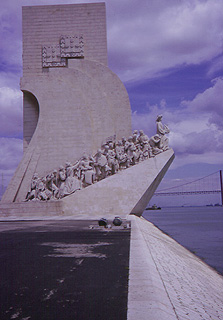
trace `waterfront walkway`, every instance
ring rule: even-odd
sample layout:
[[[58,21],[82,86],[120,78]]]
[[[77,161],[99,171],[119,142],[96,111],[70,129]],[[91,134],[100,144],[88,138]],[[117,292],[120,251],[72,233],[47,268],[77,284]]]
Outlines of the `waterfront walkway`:
[[[130,254],[130,273],[129,286],[128,309],[128,320],[133,320],[137,319],[144,320],[170,320],[178,319],[182,320],[186,319],[191,320],[223,319],[223,277],[193,254],[183,247],[170,237],[164,234],[152,224],[143,218],[132,217],[131,245]]]

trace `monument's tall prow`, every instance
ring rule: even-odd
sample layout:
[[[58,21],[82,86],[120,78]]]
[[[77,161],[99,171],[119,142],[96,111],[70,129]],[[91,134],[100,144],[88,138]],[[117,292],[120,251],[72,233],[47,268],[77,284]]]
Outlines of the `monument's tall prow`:
[[[157,134],[149,138],[142,130],[131,133],[131,110],[127,92],[122,82],[107,66],[107,47],[105,3],[81,4],[23,7],[23,76],[21,80],[21,87],[24,97],[24,155],[1,201],[0,213],[8,216],[12,213],[16,215],[39,216],[67,215],[78,216],[116,215],[125,216],[131,213],[140,216],[174,158],[173,150],[169,148],[167,135],[170,129],[161,123],[162,115],[157,118]]]
[[[107,137],[115,136],[119,139],[123,136],[129,136],[131,132],[131,111],[127,92],[124,86],[117,76],[107,67],[107,45],[105,3],[95,3],[93,4],[81,4],[42,6],[33,6],[23,7],[23,76],[21,80],[21,89],[24,95],[24,156],[2,200],[12,202],[24,200],[33,175],[36,171],[41,177],[67,161],[74,161],[81,157],[83,153],[92,154],[100,147]]]

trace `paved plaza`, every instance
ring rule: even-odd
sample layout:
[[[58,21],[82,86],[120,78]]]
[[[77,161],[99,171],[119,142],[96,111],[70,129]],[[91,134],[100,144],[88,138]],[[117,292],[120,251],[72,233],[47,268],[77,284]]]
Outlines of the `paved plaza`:
[[[0,271],[1,275],[0,292],[1,307],[0,312],[0,320],[21,319],[25,320],[32,319],[51,320],[61,319],[65,320],[74,319],[126,319],[127,313],[128,280],[129,264],[130,225],[109,228],[99,227],[97,221],[28,221],[0,222],[0,252],[1,258]]]

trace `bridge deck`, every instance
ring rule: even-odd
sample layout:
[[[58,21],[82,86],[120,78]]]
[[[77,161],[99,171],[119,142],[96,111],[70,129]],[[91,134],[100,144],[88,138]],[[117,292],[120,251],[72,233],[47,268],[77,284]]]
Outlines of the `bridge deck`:
[[[214,194],[221,193],[221,190],[206,190],[208,191],[202,190],[198,190],[200,191],[184,191],[168,192],[160,192],[154,193],[154,196],[170,196],[183,195],[187,195],[204,194]]]

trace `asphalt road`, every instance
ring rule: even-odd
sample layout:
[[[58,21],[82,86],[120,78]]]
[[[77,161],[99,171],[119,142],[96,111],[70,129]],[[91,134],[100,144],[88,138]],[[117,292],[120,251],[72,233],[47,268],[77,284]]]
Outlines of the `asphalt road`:
[[[0,285],[0,320],[8,319],[69,320],[89,319],[124,320],[127,316],[127,306],[129,259],[130,233],[129,223],[124,222],[126,228],[120,227],[105,228],[97,226],[97,221],[37,221],[27,222],[0,222],[0,274],[1,278]]]

